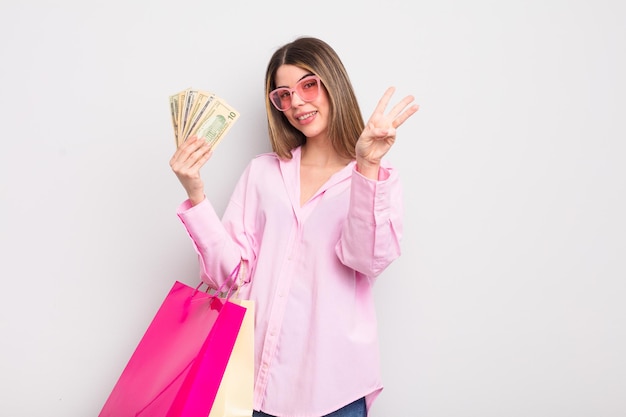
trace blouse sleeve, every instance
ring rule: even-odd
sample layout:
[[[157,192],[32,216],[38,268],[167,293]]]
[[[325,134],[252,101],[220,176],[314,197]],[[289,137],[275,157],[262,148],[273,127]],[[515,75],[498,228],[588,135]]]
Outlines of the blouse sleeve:
[[[207,199],[193,207],[188,199],[179,206],[177,213],[193,243],[199,259],[201,279],[213,288],[219,289],[226,285],[234,288],[233,283],[228,280],[231,275],[240,265],[242,261],[246,264],[255,256],[244,227],[244,207],[249,169],[248,167],[239,180],[221,220],[210,203]]]
[[[403,206],[401,185],[397,171],[390,167],[381,167],[378,181],[371,180],[358,173],[355,168],[352,173],[350,203],[347,217],[342,229],[341,237],[336,246],[336,252],[340,260],[347,266],[367,276],[376,277],[393,261],[399,257],[401,253],[400,243],[402,235]]]

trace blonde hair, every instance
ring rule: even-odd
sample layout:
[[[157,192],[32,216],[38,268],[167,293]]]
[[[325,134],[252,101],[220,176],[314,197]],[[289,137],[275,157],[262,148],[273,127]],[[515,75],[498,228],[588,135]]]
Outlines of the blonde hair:
[[[306,143],[306,137],[289,123],[285,115],[274,107],[269,100],[269,92],[276,88],[275,81],[276,72],[281,65],[294,65],[311,72],[320,78],[329,98],[331,113],[329,119],[328,134],[334,148],[340,156],[355,159],[355,144],[364,128],[364,123],[355,94],[345,67],[336,52],[326,43],[320,39],[309,37],[300,37],[275,51],[268,64],[265,79],[265,94],[269,136],[273,151],[282,159],[292,159],[291,150]]]

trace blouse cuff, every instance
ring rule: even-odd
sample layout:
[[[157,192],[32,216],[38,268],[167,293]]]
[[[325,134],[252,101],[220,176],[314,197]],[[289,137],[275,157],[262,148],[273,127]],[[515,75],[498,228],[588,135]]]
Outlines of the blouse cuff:
[[[196,245],[200,248],[206,248],[211,246],[215,241],[218,233],[206,233],[207,230],[222,230],[220,219],[213,207],[206,198],[199,203],[193,206],[189,199],[180,204],[177,210],[177,214],[187,230],[188,233]]]
[[[375,181],[364,176],[355,169],[353,173],[351,191],[351,197],[352,203],[350,207],[354,216],[363,220],[368,224],[382,224],[388,221],[390,216],[392,190],[396,181],[392,181],[397,177],[395,170],[385,168],[381,166],[379,170],[379,180]]]

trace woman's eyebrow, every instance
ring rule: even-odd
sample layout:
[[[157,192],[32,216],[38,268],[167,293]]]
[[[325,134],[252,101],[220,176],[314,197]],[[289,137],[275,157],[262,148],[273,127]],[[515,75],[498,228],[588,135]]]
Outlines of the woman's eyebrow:
[[[316,74],[310,73],[308,73],[304,75],[298,80],[298,82],[307,77],[315,75]],[[277,86],[274,88],[290,88],[289,86],[283,85],[281,86]]]

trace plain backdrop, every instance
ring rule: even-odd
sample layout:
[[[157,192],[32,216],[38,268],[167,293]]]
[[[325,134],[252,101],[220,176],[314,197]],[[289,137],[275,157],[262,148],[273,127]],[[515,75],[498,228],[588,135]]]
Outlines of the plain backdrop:
[[[412,93],[422,109],[398,130],[398,139],[388,158],[399,170],[404,181],[406,217],[402,256],[378,279],[376,293],[385,389],[373,407],[372,417],[626,416],[626,221],[626,124],[626,2],[616,1],[408,1],[314,2],[258,1],[88,1],[2,0],[0,7],[0,282],[0,415],[4,417],[95,417],[173,281],[198,282],[195,252],[174,211],[186,195],[167,164],[175,148],[167,97],[188,87],[214,91],[242,114],[203,171],[208,196],[221,213],[242,170],[253,155],[269,150],[263,94],[264,68],[274,49],[302,34],[320,37],[336,48],[350,74],[366,119],[387,86],[397,86],[395,100]]]

